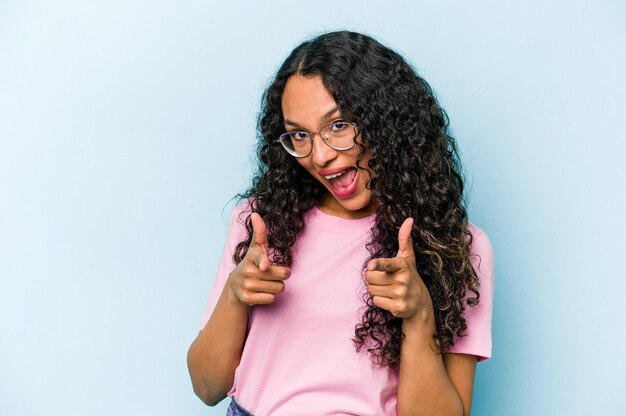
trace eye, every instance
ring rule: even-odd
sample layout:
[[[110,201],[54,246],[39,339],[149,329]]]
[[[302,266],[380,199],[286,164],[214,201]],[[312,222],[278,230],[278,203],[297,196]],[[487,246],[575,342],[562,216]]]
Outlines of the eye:
[[[308,136],[308,133],[303,131],[295,131],[293,132],[289,132],[290,136],[291,136],[292,140],[299,141],[303,141],[307,140]]]
[[[350,123],[347,122],[342,120],[337,120],[332,123],[330,127],[331,132],[340,132],[344,130],[349,127]]]

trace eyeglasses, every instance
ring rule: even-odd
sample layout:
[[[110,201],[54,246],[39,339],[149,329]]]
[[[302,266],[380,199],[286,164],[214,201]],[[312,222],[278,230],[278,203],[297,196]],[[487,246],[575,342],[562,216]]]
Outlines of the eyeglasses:
[[[352,148],[356,143],[355,139],[358,134],[357,123],[340,120],[336,120],[319,130],[319,134],[324,143],[333,149],[342,151]],[[308,156],[312,150],[312,138],[315,133],[311,133],[306,131],[290,131],[280,135],[279,140],[287,152],[294,156],[299,158]]]

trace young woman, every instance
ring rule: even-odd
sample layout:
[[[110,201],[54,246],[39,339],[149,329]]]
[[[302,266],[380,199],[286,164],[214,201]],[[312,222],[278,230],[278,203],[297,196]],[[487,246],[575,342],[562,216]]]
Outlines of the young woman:
[[[257,175],[232,217],[229,233],[198,337],[189,348],[188,363],[195,394],[211,406],[230,395],[230,415],[468,415],[470,410],[476,362],[491,357],[491,310],[493,286],[493,257],[490,241],[482,230],[469,222],[463,198],[463,182],[454,139],[448,134],[446,114],[438,105],[428,84],[398,54],[366,35],[343,31],[324,34],[296,47],[283,64],[265,94],[259,122],[259,166]]]

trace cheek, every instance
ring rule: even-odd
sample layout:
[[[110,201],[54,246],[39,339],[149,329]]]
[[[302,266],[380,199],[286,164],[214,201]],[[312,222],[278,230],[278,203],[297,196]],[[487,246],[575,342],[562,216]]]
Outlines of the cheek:
[[[296,158],[297,163],[301,166],[306,170],[310,172],[312,168],[312,164],[310,160],[309,161],[310,157],[307,157],[303,158]]]
[[[365,173],[366,171],[368,175],[371,175],[371,170],[369,167],[369,162],[371,158],[371,154],[368,149],[367,151],[366,149],[365,153],[362,158],[358,163],[359,167],[362,169],[361,172]],[[355,158],[355,166],[356,164],[356,156]]]
[[[296,159],[299,165],[307,171],[312,176],[316,179],[319,180],[317,176],[310,156],[308,156],[304,158],[298,158]]]

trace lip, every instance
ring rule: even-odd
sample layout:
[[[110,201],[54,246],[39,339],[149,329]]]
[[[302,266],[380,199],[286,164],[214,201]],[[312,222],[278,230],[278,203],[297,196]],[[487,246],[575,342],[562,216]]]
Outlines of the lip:
[[[337,167],[339,168],[335,168],[325,169],[317,172],[320,176],[325,177],[323,176],[328,176],[345,171],[351,168],[352,167]]]
[[[325,179],[328,184],[327,186],[331,191],[337,198],[347,198],[351,196],[357,189],[359,181],[359,175],[360,173],[358,169],[356,169],[356,173],[353,182],[349,186],[342,190],[337,189],[331,184],[330,180]],[[350,168],[342,168],[340,169],[330,169],[319,172],[320,174],[323,173],[326,175],[330,175],[341,172]]]

